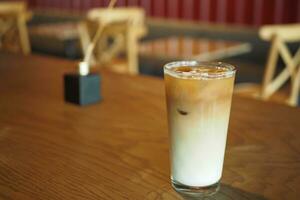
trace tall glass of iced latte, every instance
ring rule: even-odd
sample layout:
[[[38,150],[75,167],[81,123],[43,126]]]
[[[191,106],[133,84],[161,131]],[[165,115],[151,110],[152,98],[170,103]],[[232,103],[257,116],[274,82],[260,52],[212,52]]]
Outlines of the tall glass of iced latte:
[[[223,63],[205,63],[194,61],[180,61],[167,64],[164,67],[164,72],[166,88],[166,94],[171,150],[171,178],[172,184],[175,190],[183,195],[192,196],[205,196],[213,194],[218,190],[222,172],[230,112],[232,95],[235,75],[235,67],[231,65]]]

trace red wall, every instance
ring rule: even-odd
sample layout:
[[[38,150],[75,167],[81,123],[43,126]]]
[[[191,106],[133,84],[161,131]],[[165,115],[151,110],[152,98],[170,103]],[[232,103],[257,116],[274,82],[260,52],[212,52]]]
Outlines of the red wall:
[[[227,24],[239,24],[255,26],[259,26],[263,24],[300,22],[300,0],[118,0],[117,6],[140,6],[145,8],[148,16],[167,18],[199,21],[220,23]],[[27,0],[31,7],[36,8],[47,8],[80,11],[84,11],[93,7],[106,6],[110,0]]]

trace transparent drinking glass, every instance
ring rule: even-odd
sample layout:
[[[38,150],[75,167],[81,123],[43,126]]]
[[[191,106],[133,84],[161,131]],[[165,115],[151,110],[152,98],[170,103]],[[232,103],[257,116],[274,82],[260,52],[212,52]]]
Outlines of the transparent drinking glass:
[[[166,88],[166,96],[168,119],[168,124],[171,149],[170,153],[171,167],[171,180],[173,188],[182,195],[195,197],[212,195],[218,191],[222,173],[228,126],[230,114],[231,104],[236,68],[233,65],[217,62],[178,61],[166,64],[164,67],[164,76]]]

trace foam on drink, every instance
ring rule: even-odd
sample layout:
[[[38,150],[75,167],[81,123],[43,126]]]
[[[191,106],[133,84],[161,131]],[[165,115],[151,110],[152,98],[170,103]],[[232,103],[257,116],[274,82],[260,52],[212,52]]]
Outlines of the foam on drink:
[[[199,187],[208,186],[218,182],[221,178],[222,172],[228,125],[234,79],[234,71],[231,69],[216,64],[215,66],[172,66],[165,70],[165,77],[168,117],[171,142],[171,168],[172,180],[184,185]]]

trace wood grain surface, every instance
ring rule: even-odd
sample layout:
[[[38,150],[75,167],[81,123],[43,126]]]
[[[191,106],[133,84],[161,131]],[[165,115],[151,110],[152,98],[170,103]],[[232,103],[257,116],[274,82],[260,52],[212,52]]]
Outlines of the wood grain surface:
[[[105,71],[101,72],[102,76],[103,102],[82,108],[63,102],[63,73],[73,70],[76,63],[49,57],[35,56],[24,56],[1,53],[0,58],[0,200],[29,200],[33,199],[70,200],[78,199],[91,200],[131,199],[135,200],[146,199],[182,199],[171,188],[169,177],[168,140],[163,81],[152,77],[120,75]],[[253,199],[257,200],[274,199],[300,199],[300,109],[238,97],[234,97],[221,190],[213,199]]]

